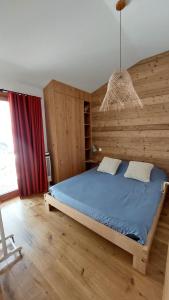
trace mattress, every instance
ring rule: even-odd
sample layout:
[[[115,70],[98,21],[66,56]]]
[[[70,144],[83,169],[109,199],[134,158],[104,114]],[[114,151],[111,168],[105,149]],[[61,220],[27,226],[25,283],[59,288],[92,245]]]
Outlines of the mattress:
[[[81,174],[68,179],[53,186],[49,190],[50,194],[58,200],[63,203],[94,219],[103,224],[123,234],[136,240],[141,244],[146,244],[147,236],[152,224],[160,202],[162,191],[162,185],[167,179],[166,173],[161,169],[154,167],[151,174],[151,180],[149,183],[145,183],[132,179],[125,178],[124,174],[128,166],[128,162],[123,160],[115,176],[106,173],[98,172],[96,167]]]

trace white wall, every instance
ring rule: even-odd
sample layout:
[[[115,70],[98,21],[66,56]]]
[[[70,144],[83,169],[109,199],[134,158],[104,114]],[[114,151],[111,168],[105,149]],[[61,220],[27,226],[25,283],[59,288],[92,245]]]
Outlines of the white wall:
[[[45,151],[48,151],[47,144],[46,126],[45,117],[44,101],[43,94],[43,90],[34,86],[32,86],[22,83],[12,81],[12,82],[0,79],[0,89],[4,89],[6,90],[18,92],[27,94],[40,97],[41,99],[42,113],[43,123],[44,135],[45,147]]]

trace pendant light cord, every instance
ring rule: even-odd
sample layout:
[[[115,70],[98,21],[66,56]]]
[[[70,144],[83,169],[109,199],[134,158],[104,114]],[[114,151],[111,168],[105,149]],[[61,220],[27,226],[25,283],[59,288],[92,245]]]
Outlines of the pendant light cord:
[[[122,64],[122,27],[121,22],[122,24],[121,20],[122,22],[121,17],[121,9],[120,12],[120,72],[121,74]]]

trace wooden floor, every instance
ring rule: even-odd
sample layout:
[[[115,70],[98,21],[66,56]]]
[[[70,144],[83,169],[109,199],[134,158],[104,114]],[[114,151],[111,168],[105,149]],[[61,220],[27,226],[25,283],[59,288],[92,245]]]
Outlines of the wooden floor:
[[[42,197],[37,197],[32,199],[20,200],[17,198],[5,204],[2,211],[5,225],[6,233],[15,233],[17,244],[23,246],[23,258],[10,266],[6,266],[0,273],[0,299],[7,300],[18,300],[22,299],[27,300],[41,300],[45,299],[50,300],[87,300],[89,299],[96,300],[160,300],[162,295],[167,249],[167,244],[169,240],[169,207],[166,201],[154,241],[151,253],[147,276],[142,275],[132,269],[132,257],[124,251],[113,245],[60,212],[46,212]]]

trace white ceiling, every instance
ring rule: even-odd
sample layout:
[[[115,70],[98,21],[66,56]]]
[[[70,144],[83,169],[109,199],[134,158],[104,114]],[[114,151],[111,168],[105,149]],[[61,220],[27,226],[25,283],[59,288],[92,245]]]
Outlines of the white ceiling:
[[[118,68],[119,60],[119,14],[115,10],[115,0],[0,0],[0,82],[5,79],[40,88],[46,85],[52,78],[72,85],[81,89],[88,91],[93,91],[99,87],[107,81],[112,71]],[[169,0],[130,0],[129,4],[123,13],[123,67],[129,67],[141,59],[164,51],[169,50]]]

